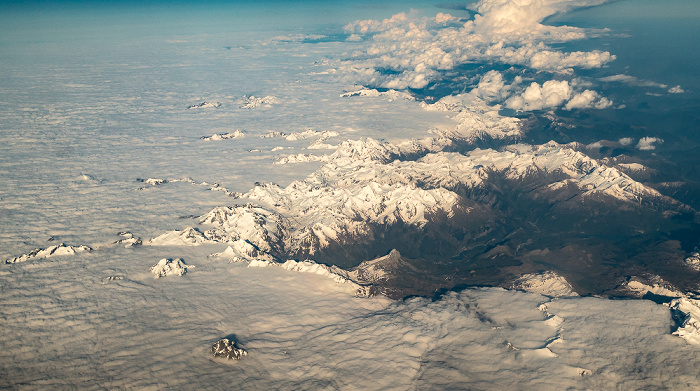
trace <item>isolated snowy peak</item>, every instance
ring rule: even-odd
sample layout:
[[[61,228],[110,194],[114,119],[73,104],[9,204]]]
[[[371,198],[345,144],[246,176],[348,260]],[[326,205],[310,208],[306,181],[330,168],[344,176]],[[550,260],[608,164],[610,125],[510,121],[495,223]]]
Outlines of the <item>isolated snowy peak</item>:
[[[214,357],[219,357],[224,358],[230,360],[239,360],[244,357],[248,355],[247,351],[241,348],[237,348],[235,345],[235,341],[231,341],[227,337],[216,342],[211,348],[211,352]]]
[[[153,265],[150,270],[154,274],[154,278],[158,279],[159,278],[173,275],[176,276],[181,276],[185,274],[189,268],[193,268],[194,266],[185,264],[182,259],[169,259],[165,258],[160,260],[157,264]]]

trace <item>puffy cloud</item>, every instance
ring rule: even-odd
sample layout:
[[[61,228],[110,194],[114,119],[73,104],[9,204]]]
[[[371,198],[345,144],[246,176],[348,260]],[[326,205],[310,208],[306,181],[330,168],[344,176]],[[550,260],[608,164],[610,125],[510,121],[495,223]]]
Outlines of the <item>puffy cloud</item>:
[[[668,90],[669,93],[678,94],[683,93],[686,91],[679,85],[673,87]]]
[[[627,146],[632,144],[634,140],[635,139],[628,137],[624,137],[626,138],[621,138],[617,141],[623,146]]]
[[[510,93],[511,86],[505,84],[503,76],[499,71],[492,70],[483,75],[477,87],[471,91],[471,93],[487,101],[493,101],[505,99]]]
[[[475,24],[481,28],[493,31],[504,32],[512,32],[516,30],[531,29],[539,28],[541,23],[546,17],[578,7],[600,5],[609,0],[573,0],[569,1],[553,0],[481,0],[471,8],[480,13],[475,19]]]
[[[376,87],[393,88],[411,87],[420,88],[441,77],[441,71],[453,69],[461,64],[477,62],[495,62],[525,66],[533,69],[562,73],[571,73],[573,68],[596,68],[614,60],[615,56],[606,51],[574,52],[567,53],[552,48],[548,44],[585,38],[588,30],[566,26],[545,26],[540,23],[548,16],[578,6],[602,4],[603,0],[570,1],[552,0],[481,0],[474,7],[479,13],[474,20],[466,21],[441,12],[432,18],[418,18],[402,13],[382,21],[372,20],[361,20],[348,24],[345,28],[352,40],[364,39],[371,43],[365,49],[351,55],[342,68],[347,70],[362,67],[370,69],[371,77],[361,76],[356,82]]]
[[[601,109],[606,108],[612,106],[612,102],[608,99],[600,96],[597,92],[590,90],[586,90],[581,93],[575,95],[572,98],[564,107],[567,110],[577,109],[592,108]]]
[[[541,85],[535,82],[531,83],[522,94],[513,96],[505,101],[506,106],[515,110],[524,111],[538,110],[554,108],[563,106],[566,110],[590,108],[595,108],[600,109],[610,107],[613,103],[606,98],[600,96],[597,92],[590,90],[586,90],[580,93],[574,93],[573,89],[567,80],[558,81],[551,80],[545,82]]]
[[[655,143],[663,143],[663,139],[658,138],[654,137],[644,137],[639,140],[639,141],[636,147],[637,149],[646,151],[649,150],[653,150],[656,148]]]
[[[493,30],[501,32],[510,32],[514,30],[529,28],[536,26],[546,17],[554,13],[552,9],[541,1],[523,0],[483,0],[478,2],[475,8],[480,14],[475,17],[475,23],[481,30]]]
[[[561,81],[550,80],[541,85],[534,82],[520,95],[509,98],[506,102],[506,106],[514,109],[523,111],[538,110],[546,108],[551,108],[561,106],[565,101],[569,100],[572,94],[572,89],[567,80]]]
[[[598,68],[609,62],[614,60],[616,57],[608,52],[596,50],[589,52],[581,52],[581,51],[566,53],[548,50],[544,50],[534,54],[530,59],[530,66],[535,69],[554,70],[563,70],[569,68],[577,67],[589,69],[590,68]]]
[[[457,18],[449,14],[447,14],[439,12],[435,17],[435,19],[436,23],[440,23],[443,24],[455,21]]]

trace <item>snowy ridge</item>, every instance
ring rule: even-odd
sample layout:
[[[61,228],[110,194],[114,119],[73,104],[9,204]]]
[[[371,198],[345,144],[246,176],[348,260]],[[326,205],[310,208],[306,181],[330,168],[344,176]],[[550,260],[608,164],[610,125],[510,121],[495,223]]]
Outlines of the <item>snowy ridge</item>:
[[[301,153],[297,154],[293,154],[280,158],[272,164],[276,164],[280,165],[298,163],[313,162],[323,162],[329,159],[327,155],[320,155],[306,154]]]
[[[280,101],[277,97],[273,96],[258,97],[252,96],[245,96],[244,101],[240,108],[247,109],[251,109],[259,107],[265,105],[271,105],[280,103]]]
[[[203,233],[197,229],[192,227],[189,227],[181,231],[176,230],[167,232],[149,240],[147,245],[156,246],[173,246],[184,245],[197,246],[206,243],[212,242],[212,240]]]
[[[190,109],[213,108],[217,108],[221,107],[221,103],[217,102],[207,102],[205,101],[198,104],[188,106],[187,108]]]
[[[641,164],[637,163],[620,163],[616,165],[622,169],[631,172],[644,172],[649,170],[648,168]]]
[[[346,271],[336,266],[329,266],[317,263],[311,260],[300,261],[294,260],[289,260],[283,263],[263,260],[251,260],[248,267],[279,267],[286,270],[298,272],[318,274],[331,278],[338,284],[346,284],[356,297],[371,297],[370,286],[361,285],[351,279]]]
[[[288,141],[294,141],[306,139],[316,137],[320,137],[320,139],[325,141],[329,138],[333,137],[337,137],[340,133],[333,131],[317,131],[312,129],[308,129],[301,132],[294,132],[287,134],[280,135]]]
[[[452,95],[444,97],[437,102],[432,104],[420,103],[423,108],[430,111],[445,111],[458,113],[452,118],[459,123],[453,129],[440,131],[440,135],[443,137],[471,142],[486,138],[499,139],[515,139],[523,134],[521,119],[503,116],[498,113],[501,105],[490,106],[484,100],[469,94],[464,95]]]
[[[526,274],[520,277],[514,284],[512,288],[517,289],[524,290],[528,292],[537,293],[547,296],[553,297],[570,296],[578,296],[566,279],[551,271],[537,274]]]
[[[288,133],[277,131],[269,132],[265,134],[260,136],[260,138],[283,138],[288,141],[296,141],[315,137],[319,137],[320,139],[326,141],[328,138],[340,136],[338,132],[325,130],[323,131],[319,131],[311,129],[309,129],[299,132],[294,132]]]
[[[369,89],[365,88],[360,90],[346,92],[340,95],[340,97],[353,97],[357,96],[364,97],[387,97],[389,101],[400,100],[415,101],[416,99],[410,93],[403,91],[399,91],[392,89],[382,92],[375,89]]]
[[[155,279],[172,275],[177,276],[181,276],[186,274],[188,268],[193,268],[194,266],[185,264],[182,259],[169,259],[165,258],[160,260],[157,264],[153,265],[150,270],[154,275]]]
[[[260,138],[264,139],[269,138],[286,137],[287,135],[286,133],[278,131],[272,131],[260,136]]]
[[[39,248],[25,254],[5,260],[4,263],[9,264],[30,261],[58,256],[73,255],[77,253],[93,251],[90,247],[81,245],[82,246],[68,246],[64,244],[60,244],[41,249]]]
[[[367,181],[355,177],[351,171],[339,170],[333,173],[327,165],[326,170],[322,170],[313,177],[303,181],[295,181],[286,188],[273,185],[257,186],[243,197],[273,206],[284,215],[292,218],[302,229],[290,243],[292,248],[299,246],[296,242],[317,241],[320,247],[325,247],[331,240],[338,240],[341,234],[353,237],[362,236],[368,229],[368,224],[372,223],[389,225],[399,223],[421,226],[428,222],[428,216],[439,211],[451,216],[457,206],[459,196],[445,189],[435,189],[425,190],[417,187],[413,184]],[[334,178],[325,176],[324,174],[339,174]]]
[[[241,138],[245,137],[245,133],[240,130],[235,130],[234,132],[228,133],[215,134],[211,136],[203,136],[199,139],[206,141],[219,141],[223,140]]]
[[[415,161],[396,160],[403,154],[402,147],[367,138],[343,142],[335,152],[327,157],[327,163],[304,180],[294,182],[284,188],[274,184],[258,184],[246,194],[235,195],[258,203],[228,207],[216,207],[199,221],[216,227],[205,231],[190,227],[183,231],[171,231],[151,240],[150,245],[196,245],[215,242],[232,243],[240,239],[247,240],[261,251],[276,256],[300,251],[312,255],[331,244],[367,237],[373,225],[403,224],[423,227],[437,215],[451,217],[458,213],[469,213],[470,209],[462,207],[463,200],[456,190],[484,187],[494,171],[511,181],[520,181],[533,174],[552,174],[557,182],[549,184],[549,192],[562,187],[576,186],[581,196],[604,195],[624,202],[639,203],[663,197],[660,193],[635,181],[617,169],[604,165],[569,146],[550,142],[540,146],[512,145],[499,151],[476,149],[465,154],[441,152],[428,154]]]
[[[534,146],[521,144],[509,146],[500,151],[477,149],[466,154],[448,153],[429,154],[415,162],[394,162],[391,167],[399,172],[418,176],[422,176],[422,180],[434,186],[453,188],[460,184],[470,187],[478,186],[488,180],[489,174],[486,169],[504,173],[508,179],[517,181],[535,173],[564,174],[566,179],[550,184],[550,188],[554,190],[568,184],[573,184],[583,191],[582,195],[592,195],[601,193],[623,201],[638,203],[649,199],[666,198],[657,191],[634,180],[617,169],[600,164],[594,159],[565,145],[550,142],[544,145]]]
[[[700,302],[699,298],[682,297],[681,298],[675,299],[668,304],[674,319],[678,325],[678,329],[672,334],[682,338],[692,345],[700,345]]]
[[[650,283],[645,283],[633,277],[630,281],[628,281],[623,284],[624,288],[631,292],[636,293],[638,297],[643,297],[645,294],[650,293],[657,295],[669,297],[683,297],[684,294],[668,283],[657,277],[651,279]]]
[[[142,242],[141,238],[137,237],[136,237],[130,232],[120,232],[119,234],[122,238],[112,243],[112,244],[119,245],[124,245],[124,247],[127,247],[138,246],[142,244]]]
[[[444,137],[425,137],[427,138],[413,139],[401,142],[396,145],[401,156],[404,157],[421,156],[430,153],[440,152],[453,145],[454,143],[452,139]]]
[[[190,182],[195,185],[199,185],[207,187],[212,191],[220,191],[230,197],[236,198],[240,197],[241,193],[239,192],[234,191],[230,190],[227,188],[222,186],[218,183],[208,184],[210,183],[204,182],[198,184],[194,182]]]
[[[259,250],[267,253],[274,252],[282,253],[284,249],[283,239],[289,228],[289,222],[279,214],[251,204],[228,207],[216,207],[200,218],[200,223],[217,226],[216,228],[206,231],[206,235],[211,241],[232,243],[240,239],[244,239]]]
[[[574,184],[587,195],[601,193],[627,202],[638,202],[650,198],[666,198],[655,190],[635,181],[625,174],[614,168],[606,166],[566,145],[550,142],[544,145],[534,146],[522,144],[509,146],[500,151],[476,149],[463,155],[458,153],[433,153],[415,161],[394,161],[384,166],[377,164],[363,164],[370,168],[377,181],[410,183],[418,180],[431,186],[452,189],[460,185],[471,187],[479,186],[490,177],[486,169],[504,173],[509,180],[520,180],[537,172],[563,174],[567,176],[566,183]],[[370,141],[363,148],[374,148],[375,152],[366,153],[370,160],[385,161],[400,149]],[[326,173],[335,162],[345,162],[342,148],[330,157],[330,164],[321,168],[320,172]],[[352,167],[356,177],[362,178],[363,167],[357,165]],[[562,182],[551,184],[555,187]]]
[[[210,257],[225,258],[231,263],[242,262],[251,262],[257,260],[269,262],[273,262],[274,258],[268,254],[261,251],[254,245],[246,240],[239,239],[230,244],[223,252],[210,254]]]
[[[700,252],[696,251],[695,251],[691,253],[684,259],[684,261],[685,265],[692,270],[696,271],[700,271]]]
[[[359,140],[348,140],[341,143],[338,148],[328,159],[336,165],[350,165],[355,163],[371,161],[382,163],[388,163],[396,159],[399,153],[399,149],[394,145],[385,142],[381,142],[371,138],[363,138]]]
[[[141,179],[137,179],[137,181],[147,183],[153,186],[158,186],[164,184],[171,183],[184,182],[189,183],[193,185],[206,187],[212,191],[220,191],[224,193],[228,196],[235,198],[239,198],[241,194],[240,192],[233,191],[223,186],[218,183],[198,182],[191,178],[169,179],[158,179],[150,178],[146,180]],[[148,189],[145,187],[142,187],[135,189],[140,191]]]
[[[326,143],[326,138],[321,138],[312,142],[307,148],[308,149],[317,149],[334,150],[338,148],[338,147],[339,146]]]
[[[657,276],[651,276],[649,283],[641,282],[638,278],[634,277],[623,284],[624,288],[635,293],[638,297],[642,297],[650,293],[654,295],[666,297],[673,299],[663,305],[668,307],[671,312],[672,319],[676,322],[677,328],[672,334],[681,338],[690,344],[696,345],[700,345],[700,298],[696,292],[689,292],[683,293],[670,284],[663,280]]]
[[[416,268],[404,261],[399,251],[393,249],[386,255],[372,260],[366,261],[346,272],[348,277],[354,281],[364,285],[380,285],[386,282],[395,274],[400,271],[410,270],[411,271],[417,271]]]
[[[332,279],[339,284],[347,284],[351,289],[353,294],[358,297],[368,297],[378,294],[381,290],[373,289],[386,281],[389,277],[399,269],[408,267],[415,270],[415,268],[403,261],[398,251],[392,250],[388,255],[364,262],[354,268],[347,270],[334,265],[328,266],[308,259],[303,261],[293,260],[288,260],[282,263],[275,260],[269,254],[262,252],[255,246],[246,241],[240,240],[235,242],[223,252],[211,254],[210,257],[223,258],[232,263],[237,262],[248,262],[248,267],[279,267],[285,270],[322,275]]]
[[[515,154],[516,158],[509,169],[509,178],[514,179],[519,179],[531,172],[533,169],[548,172],[558,171],[570,177],[569,181],[585,191],[583,195],[590,195],[596,193],[603,193],[623,201],[634,202],[641,202],[645,199],[652,198],[666,198],[657,191],[634,180],[617,169],[603,165],[582,153],[554,142],[550,142],[541,146],[531,146],[519,145],[508,147],[506,153],[511,152]]]
[[[154,178],[149,178],[145,180],[142,180],[143,183],[145,183],[149,184],[153,186],[156,186],[170,182],[169,181],[164,179]]]
[[[215,226],[215,228],[203,231],[193,227],[189,227],[183,230],[176,230],[167,232],[150,240],[148,244],[152,246],[196,246],[206,243],[228,243],[233,245],[230,258],[237,256],[245,260],[250,257],[259,257],[270,252],[281,253],[285,250],[283,240],[288,229],[288,225],[280,215],[257,206],[251,204],[228,207],[216,207],[199,219],[202,224]],[[255,256],[252,251],[246,244],[253,246],[255,250]],[[219,253],[218,256],[225,256],[229,255]]]

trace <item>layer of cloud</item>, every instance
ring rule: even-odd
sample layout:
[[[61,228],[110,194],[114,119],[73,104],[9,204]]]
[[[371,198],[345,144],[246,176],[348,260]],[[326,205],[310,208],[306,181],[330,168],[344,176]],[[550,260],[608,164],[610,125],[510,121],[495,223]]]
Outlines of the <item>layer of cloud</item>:
[[[622,74],[611,75],[611,76],[604,77],[597,79],[603,82],[618,82],[632,86],[639,87],[651,87],[663,89],[667,89],[667,92],[673,94],[680,94],[686,91],[679,85],[674,86],[669,88],[667,84],[660,83],[650,80],[640,79],[633,76]],[[659,94],[651,94],[653,95],[662,96]]]
[[[598,80],[605,82],[617,82],[633,86],[644,87],[655,87],[665,89],[669,87],[665,84],[659,83],[649,80],[639,79],[633,76],[622,74],[615,75],[599,78]]]
[[[112,388],[226,389],[233,384],[239,389],[508,389],[515,388],[544,390],[583,389],[687,389],[697,385],[698,349],[669,334],[670,314],[668,308],[649,301],[616,301],[591,297],[552,300],[538,294],[491,288],[465,290],[434,300],[415,298],[393,303],[381,298],[363,299],[352,298],[345,287],[324,276],[310,273],[297,273],[281,268],[249,268],[242,264],[206,260],[207,249],[188,251],[191,260],[204,266],[179,278],[154,279],[145,271],[164,251],[157,248],[141,248],[137,256],[126,249],[32,267],[30,263],[16,264],[14,270],[23,273],[23,284],[17,283],[13,273],[0,274],[0,282],[13,288],[2,299],[7,308],[0,357],[6,365],[0,384],[9,388],[98,388],[108,383]],[[234,333],[237,343],[249,353],[241,361],[226,364],[209,359],[211,344]],[[102,282],[106,270],[120,277]]]

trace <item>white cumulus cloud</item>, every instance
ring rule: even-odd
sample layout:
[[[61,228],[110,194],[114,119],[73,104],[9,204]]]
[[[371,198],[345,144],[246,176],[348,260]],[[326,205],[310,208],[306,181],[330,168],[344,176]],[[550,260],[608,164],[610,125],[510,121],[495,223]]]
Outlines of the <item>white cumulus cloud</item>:
[[[663,139],[658,138],[654,137],[644,137],[639,140],[639,141],[636,147],[637,149],[646,151],[649,150],[653,150],[656,148],[655,143],[663,143]]]
[[[488,62],[521,65],[537,70],[561,73],[571,73],[573,68],[598,68],[616,59],[613,54],[601,50],[566,52],[553,48],[550,44],[585,38],[590,30],[567,26],[548,26],[540,24],[546,17],[575,7],[602,4],[603,0],[570,1],[538,0],[482,0],[473,7],[479,13],[474,20],[467,21],[442,12],[433,17],[418,18],[402,12],[384,20],[361,20],[349,24],[344,28],[353,41],[365,40],[368,44],[364,49],[351,55],[340,68],[355,76],[358,83],[374,87],[393,88],[423,88],[441,77],[441,71],[450,70],[465,63]]]
[[[513,96],[507,99],[505,103],[507,107],[521,111],[526,111],[556,108],[563,106],[565,110],[592,108],[600,109],[609,107],[613,104],[609,99],[600,96],[597,92],[590,90],[586,90],[576,94],[568,81],[564,80],[561,81],[551,80],[545,82],[541,85],[536,82],[531,83],[521,94]]]
[[[578,109],[592,108],[601,109],[606,108],[612,106],[612,102],[608,99],[599,95],[596,91],[586,90],[581,93],[574,95],[570,101],[563,107],[567,110]]]
[[[526,111],[557,107],[562,105],[565,101],[569,100],[572,94],[572,89],[567,80],[561,81],[550,80],[540,85],[534,81],[522,94],[509,98],[506,102],[506,106],[517,110]]]
[[[506,85],[503,76],[499,71],[492,70],[483,75],[477,87],[471,91],[471,93],[487,101],[503,100],[508,96],[512,87],[510,85]]]
[[[631,145],[634,141],[634,139],[630,137],[624,137],[626,138],[621,138],[617,141],[623,146],[626,146]]]

